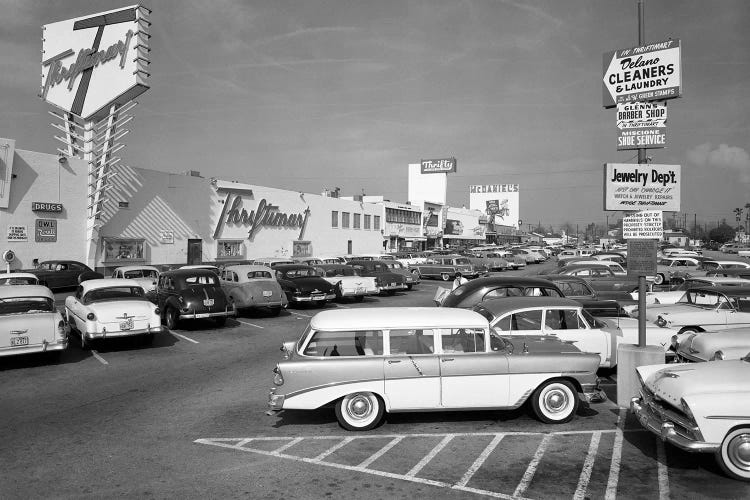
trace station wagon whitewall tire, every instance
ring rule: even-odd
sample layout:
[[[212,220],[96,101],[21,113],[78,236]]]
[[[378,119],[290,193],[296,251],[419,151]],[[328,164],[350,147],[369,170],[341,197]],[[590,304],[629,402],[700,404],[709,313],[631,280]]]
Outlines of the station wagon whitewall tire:
[[[382,418],[384,411],[384,405],[381,399],[376,395],[370,392],[358,392],[347,395],[337,402],[335,409],[337,418],[341,426],[348,430],[355,431],[363,431],[372,429],[379,423]]]
[[[659,273],[657,273],[654,279],[654,284],[659,285],[661,285],[665,280],[665,278],[663,274]]]
[[[728,476],[738,480],[750,481],[750,427],[737,428],[728,433],[722,442],[721,446],[716,453],[716,458],[718,463]]]
[[[574,416],[577,410],[579,401],[576,389],[571,382],[564,380],[552,380],[546,382],[536,389],[532,396],[532,407],[536,416],[544,423],[564,423],[570,421]]]

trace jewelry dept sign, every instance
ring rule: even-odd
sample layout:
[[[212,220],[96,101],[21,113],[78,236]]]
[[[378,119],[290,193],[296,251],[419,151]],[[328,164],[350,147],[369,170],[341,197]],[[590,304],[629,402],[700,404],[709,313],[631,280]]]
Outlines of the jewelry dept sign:
[[[284,229],[300,229],[297,240],[301,240],[311,211],[308,206],[303,213],[286,213],[279,211],[279,207],[270,203],[265,199],[261,199],[254,210],[248,212],[243,206],[243,194],[239,191],[232,190],[227,193],[224,203],[224,207],[214,232],[214,240],[219,238],[225,225],[244,226],[248,228],[248,239],[252,240],[263,227],[274,227]]]
[[[97,120],[107,115],[112,105],[128,102],[148,89],[147,83],[149,60],[149,9],[136,5],[125,8],[49,24],[43,26],[41,98],[52,105],[87,120]]]
[[[622,210],[629,211],[640,210],[680,211],[681,165],[673,165],[641,164],[623,164],[609,163],[604,165],[604,209],[617,211]]]
[[[642,46],[604,53],[603,106],[609,109],[619,103],[670,99],[682,96],[680,39],[675,39]]]

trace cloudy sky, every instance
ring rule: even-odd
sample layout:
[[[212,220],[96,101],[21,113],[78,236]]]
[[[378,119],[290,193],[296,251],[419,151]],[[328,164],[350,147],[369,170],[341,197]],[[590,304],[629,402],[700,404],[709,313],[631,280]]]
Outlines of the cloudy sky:
[[[602,55],[606,51],[637,46],[637,0],[189,0],[154,0],[142,4],[152,9],[151,89],[140,98],[122,156],[126,165],[173,172],[197,170],[206,176],[316,193],[339,186],[343,194],[381,194],[392,201],[407,201],[407,164],[426,158],[457,157],[458,172],[449,176],[448,202],[454,206],[467,205],[469,184],[518,183],[521,189],[521,219],[549,225],[603,223],[603,162],[634,163],[636,152],[616,151],[615,111],[602,108]],[[669,101],[668,148],[648,151],[654,163],[682,165],[682,209],[690,221],[713,224],[722,217],[734,221],[733,208],[750,203],[750,1],[744,0],[646,0],[646,39],[649,43],[678,37],[682,44],[683,97]],[[74,0],[0,0],[0,137],[15,139],[19,149],[54,153],[57,146],[46,104],[39,99],[41,25],[125,6],[130,2]]]

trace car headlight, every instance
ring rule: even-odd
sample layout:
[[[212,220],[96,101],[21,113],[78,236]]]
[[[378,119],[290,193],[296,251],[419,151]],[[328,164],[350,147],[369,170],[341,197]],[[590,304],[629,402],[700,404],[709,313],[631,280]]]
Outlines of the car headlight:
[[[273,382],[276,386],[280,386],[284,384],[284,379],[280,369],[278,365],[274,368],[273,373],[274,371],[274,377]]]
[[[91,312],[86,315],[87,320],[94,321],[96,320],[96,317],[94,313],[92,312]]]
[[[710,361],[720,360],[724,360],[725,358],[723,351],[719,350],[717,350],[710,359]]]

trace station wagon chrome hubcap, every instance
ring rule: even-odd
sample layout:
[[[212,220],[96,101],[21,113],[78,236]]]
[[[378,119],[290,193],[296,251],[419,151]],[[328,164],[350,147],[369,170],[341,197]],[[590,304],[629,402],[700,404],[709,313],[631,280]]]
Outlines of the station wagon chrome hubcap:
[[[372,409],[371,403],[366,397],[360,396],[356,396],[349,402],[348,409],[348,413],[353,417],[358,419],[362,419],[367,417],[371,413]]]
[[[744,471],[750,471],[750,434],[742,434],[735,437],[729,444],[727,451],[728,457],[735,466]]]
[[[545,399],[545,405],[549,411],[554,412],[559,412],[563,410],[567,407],[568,403],[568,398],[566,393],[560,390],[552,390],[546,394]]]

